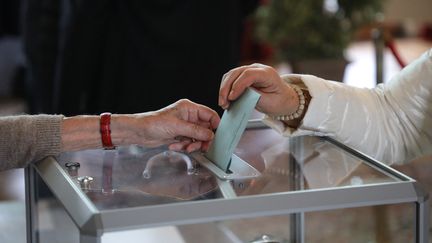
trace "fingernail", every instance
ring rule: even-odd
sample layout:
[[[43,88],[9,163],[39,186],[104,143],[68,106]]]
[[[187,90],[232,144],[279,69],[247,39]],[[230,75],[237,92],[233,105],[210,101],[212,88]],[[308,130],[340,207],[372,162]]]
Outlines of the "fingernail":
[[[232,99],[234,95],[234,91],[232,90],[231,90],[228,96],[228,98]]]
[[[220,107],[224,107],[225,104],[224,103],[222,100],[219,100],[218,104]]]

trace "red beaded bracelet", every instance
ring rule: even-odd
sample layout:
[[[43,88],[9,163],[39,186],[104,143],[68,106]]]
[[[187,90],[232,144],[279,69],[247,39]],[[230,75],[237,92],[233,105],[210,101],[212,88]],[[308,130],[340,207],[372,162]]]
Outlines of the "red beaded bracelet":
[[[101,138],[102,144],[104,149],[114,149],[115,147],[112,142],[111,135],[110,123],[111,119],[111,113],[107,112],[100,114],[100,128]]]

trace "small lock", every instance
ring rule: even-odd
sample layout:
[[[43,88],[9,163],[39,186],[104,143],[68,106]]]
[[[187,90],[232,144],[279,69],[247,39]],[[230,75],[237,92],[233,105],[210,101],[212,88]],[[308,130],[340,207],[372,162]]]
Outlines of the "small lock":
[[[65,163],[65,165],[66,169],[67,167],[67,171],[71,177],[76,177],[78,174],[78,170],[80,167],[80,163],[76,162],[69,162]]]
[[[69,170],[76,170],[80,168],[80,163],[76,162],[67,162],[66,164],[65,162],[65,167]]]
[[[89,190],[91,186],[92,181],[93,183],[94,178],[90,176],[80,176],[82,177],[78,177],[77,179],[82,189],[87,190]]]

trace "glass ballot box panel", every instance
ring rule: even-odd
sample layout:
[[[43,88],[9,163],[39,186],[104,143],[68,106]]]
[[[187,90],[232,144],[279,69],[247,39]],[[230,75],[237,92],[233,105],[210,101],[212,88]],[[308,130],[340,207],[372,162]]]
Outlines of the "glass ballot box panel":
[[[414,204],[405,203],[397,205],[387,205],[340,209],[305,213],[302,224],[304,235],[304,242],[320,242],[324,243],[343,242],[402,242],[406,243],[415,242]],[[117,243],[125,240],[129,243],[148,243],[159,242],[182,243],[237,243],[270,242],[277,243],[300,242],[297,238],[297,222],[293,220],[295,215],[278,215],[210,222],[195,224],[173,225],[149,228],[142,228],[130,230],[125,229],[121,231],[105,233],[101,238],[100,243]],[[45,197],[38,202],[39,227],[37,235],[39,242],[50,243],[60,242],[65,243],[80,243],[79,231],[58,200],[53,197]]]
[[[115,150],[89,150],[77,152],[65,153],[57,158],[58,162],[77,185],[100,210],[175,203],[191,200],[201,200],[223,198],[216,177],[211,172],[192,157],[186,154],[170,151],[166,147],[152,148],[145,148],[137,146],[120,147]],[[252,178],[244,178],[229,180],[237,196],[242,196],[334,187],[356,186],[360,185],[398,181],[398,178],[363,163],[361,159],[348,152],[343,150],[327,140],[317,137],[300,137],[289,139],[283,137],[270,129],[251,129],[246,131],[237,148],[235,154],[258,170],[261,174]]]
[[[320,230],[317,222],[326,222],[338,228],[338,221],[328,219],[335,216],[320,217],[322,212],[344,212],[337,217],[347,216],[361,208],[391,207],[405,204],[411,210],[404,210],[410,220],[405,222],[404,230],[410,229],[412,242],[424,242],[428,237],[428,197],[416,181],[387,166],[327,137],[308,136],[289,138],[282,136],[270,128],[262,126],[251,126],[244,132],[232,158],[230,171],[222,171],[209,162],[202,153],[196,152],[189,154],[170,151],[166,147],[146,148],[134,145],[121,147],[111,150],[98,149],[64,153],[54,158],[50,157],[36,163],[26,169],[27,217],[27,237],[30,243],[69,242],[89,243],[118,242],[125,237],[135,235],[139,240],[130,242],[210,242],[214,239],[224,239],[216,242],[308,242],[322,241],[330,231]],[[389,217],[386,213],[381,217],[370,219],[374,224],[385,225],[378,220]],[[382,236],[371,227],[369,236]],[[159,241],[151,241],[152,237],[159,237]],[[165,237],[179,237],[177,241]],[[389,229],[391,233],[395,224],[391,224]]]

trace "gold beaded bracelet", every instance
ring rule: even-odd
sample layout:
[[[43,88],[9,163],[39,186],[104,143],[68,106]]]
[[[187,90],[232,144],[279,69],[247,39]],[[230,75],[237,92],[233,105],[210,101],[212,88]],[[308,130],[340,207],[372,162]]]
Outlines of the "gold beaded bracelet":
[[[299,105],[296,111],[292,113],[289,115],[284,115],[274,116],[273,119],[281,121],[288,121],[296,119],[302,116],[303,112],[304,112],[306,103],[305,96],[303,92],[300,87],[294,84],[289,84],[294,90],[298,95],[299,99]]]

